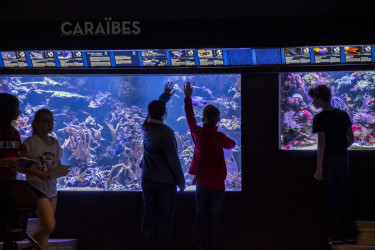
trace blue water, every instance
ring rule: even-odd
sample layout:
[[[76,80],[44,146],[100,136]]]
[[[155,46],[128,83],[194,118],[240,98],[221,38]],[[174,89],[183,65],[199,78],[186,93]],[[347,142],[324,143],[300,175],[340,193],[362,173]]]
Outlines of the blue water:
[[[192,156],[193,144],[186,121],[183,107],[184,103],[183,84],[187,81],[194,83],[194,96],[208,104],[213,104],[221,110],[221,121],[218,125],[220,131],[237,140],[239,147],[234,150],[233,155],[229,154],[227,159],[228,177],[226,183],[227,190],[241,190],[241,84],[240,75],[234,74],[220,75],[68,75],[22,76],[0,76],[0,92],[7,92],[16,95],[20,100],[22,113],[15,125],[21,135],[22,140],[31,135],[31,122],[35,111],[41,108],[47,108],[53,111],[56,122],[52,135],[56,137],[64,149],[64,154],[61,160],[63,164],[72,166],[69,175],[58,180],[58,190],[95,190],[136,191],[141,189],[140,184],[141,171],[139,164],[142,157],[142,139],[141,126],[146,116],[147,104],[156,98],[164,91],[165,84],[171,80],[175,85],[175,94],[167,105],[168,115],[166,122],[176,133],[179,149],[179,154],[184,174],[188,170]],[[195,110],[198,122],[200,122],[204,105],[196,105]],[[187,185],[191,185],[192,176],[185,174]]]

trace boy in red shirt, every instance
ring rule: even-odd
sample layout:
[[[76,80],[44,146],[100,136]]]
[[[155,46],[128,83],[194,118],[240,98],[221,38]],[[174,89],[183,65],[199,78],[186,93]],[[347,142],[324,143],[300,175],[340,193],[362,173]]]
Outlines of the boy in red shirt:
[[[227,172],[224,157],[223,148],[228,149],[235,147],[236,142],[228,137],[223,133],[217,131],[218,127],[216,125],[220,120],[220,111],[214,105],[206,105],[203,111],[203,127],[197,125],[193,109],[192,99],[191,98],[193,91],[191,85],[188,81],[184,87],[185,99],[185,109],[187,121],[190,129],[193,141],[195,145],[193,159],[188,173],[194,176],[193,184],[196,184],[195,207],[195,219],[193,231],[193,246],[197,249],[203,248],[204,232],[208,232],[208,245],[213,249],[220,249],[220,227],[223,208],[225,187],[224,182]],[[203,226],[208,218],[209,228]]]

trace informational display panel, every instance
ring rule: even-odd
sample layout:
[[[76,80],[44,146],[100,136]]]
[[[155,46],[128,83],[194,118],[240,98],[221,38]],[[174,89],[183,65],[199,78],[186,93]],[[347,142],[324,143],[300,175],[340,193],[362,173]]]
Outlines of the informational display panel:
[[[56,67],[56,62],[55,58],[54,53],[53,51],[30,51],[30,57],[32,65],[32,67],[39,67],[37,68],[44,67]]]
[[[111,62],[110,53],[109,51],[96,51],[92,52],[86,52],[86,56],[89,68],[90,67],[110,67],[112,66]]]
[[[344,49],[345,57],[345,61],[349,63],[372,62],[372,49],[370,45],[362,45],[360,46],[345,46]]]
[[[137,51],[114,51],[113,54],[114,59],[116,67],[139,67],[140,65],[139,60],[139,56]]]
[[[310,52],[310,48],[306,47],[301,47],[299,48],[284,48],[283,51],[284,56],[285,60],[285,64],[310,64],[311,62]]]
[[[23,51],[17,51],[13,52],[1,52],[1,57],[3,61],[3,66],[6,67],[12,68],[13,67],[20,67],[20,68],[24,67],[28,67],[27,59],[26,57],[26,53]]]
[[[81,51],[57,51],[57,54],[60,65],[60,67],[84,67],[85,65],[84,58],[83,60],[83,55]]]
[[[212,49],[208,50],[198,50],[198,52],[199,64],[202,66],[209,66],[224,65],[223,54],[223,50],[219,49]]]
[[[142,51],[142,58],[143,66],[157,67],[161,67],[168,66],[167,63],[166,51],[164,50],[145,50],[147,51]]]
[[[335,63],[341,63],[341,60],[340,47],[336,46],[332,46],[328,47],[314,47],[313,50],[314,61],[316,64]]]
[[[171,66],[194,66],[196,65],[195,61],[194,50],[169,50],[169,54],[171,62]]]

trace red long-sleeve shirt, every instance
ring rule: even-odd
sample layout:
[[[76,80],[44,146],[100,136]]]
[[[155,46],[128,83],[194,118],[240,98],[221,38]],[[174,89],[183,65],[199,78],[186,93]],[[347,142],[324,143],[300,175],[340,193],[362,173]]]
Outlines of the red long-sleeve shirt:
[[[208,126],[204,123],[202,127],[198,126],[194,115],[192,101],[191,97],[185,97],[185,109],[187,121],[190,129],[193,141],[195,145],[193,159],[188,173],[195,176],[193,184],[212,189],[221,190],[225,190],[224,180],[225,180],[227,172],[224,157],[223,148],[230,149],[236,145],[235,141],[228,137],[223,133],[217,131],[217,126]]]

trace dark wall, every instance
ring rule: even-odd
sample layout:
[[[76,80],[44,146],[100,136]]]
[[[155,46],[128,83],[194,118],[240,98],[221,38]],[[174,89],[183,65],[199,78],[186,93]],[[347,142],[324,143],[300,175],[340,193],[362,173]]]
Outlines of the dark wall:
[[[373,44],[375,40],[375,34],[364,28],[370,24],[366,15],[350,19],[332,16],[310,17],[255,17],[226,19],[222,18],[212,19],[202,19],[168,20],[158,19],[152,20],[140,19],[141,35],[129,35],[65,36],[61,34],[61,25],[63,21],[40,22],[36,21],[26,22],[0,22],[0,26],[7,39],[0,39],[0,50],[4,51],[11,50],[73,50],[148,49],[217,48],[282,48],[286,47]],[[105,16],[92,21],[104,21]],[[74,23],[75,19],[67,20]],[[82,22],[86,20],[77,19]]]
[[[146,0],[130,1],[106,0],[79,1],[75,0],[45,1],[37,0],[33,1],[22,0],[18,1],[1,1],[0,6],[0,27],[5,39],[0,39],[0,50],[59,50],[66,49],[77,50],[130,49],[215,48],[282,47],[305,46],[373,44],[375,40],[375,33],[368,28],[372,23],[373,9],[365,0],[350,1],[346,0],[304,0],[302,5],[299,0],[290,0],[278,1],[274,0],[230,1],[223,0],[207,1],[177,1],[167,0],[151,2]],[[60,26],[64,22],[103,21],[110,16],[113,21],[134,20],[140,21],[141,35],[127,35],[70,36],[66,37],[61,34]],[[357,9],[361,11],[352,11]]]
[[[313,179],[316,163],[316,151],[282,151],[278,149],[278,73],[255,73],[253,74],[244,74],[242,78],[242,148],[243,192],[226,192],[223,241],[225,249],[255,249],[264,250],[271,249],[305,250],[328,249],[327,242],[329,231],[325,215],[321,185]],[[53,237],[75,237],[79,239],[79,249],[137,249],[139,240],[142,211],[142,200],[141,193],[118,192],[60,192],[57,211],[57,227]],[[356,219],[375,219],[375,183],[374,153],[370,151],[350,151],[354,215]],[[174,225],[173,239],[174,249],[189,249],[194,215],[194,193],[186,192],[178,197]]]
[[[38,21],[42,20],[49,21],[72,19],[90,19],[103,18],[109,15],[117,19],[126,17],[133,19],[165,20],[188,19],[242,18],[252,17],[266,17],[334,15],[355,14],[350,7],[353,6],[351,1],[347,0],[305,0],[303,6],[299,5],[300,2],[296,0],[276,1],[272,0],[241,0],[229,2],[225,0],[216,0],[198,1],[192,0],[182,1],[164,0],[152,2],[146,0],[130,1],[109,0],[105,1],[97,0],[86,1],[78,0],[61,0],[51,1],[35,0],[31,2],[27,0],[19,0],[17,3],[4,1],[0,3],[0,20],[14,21],[17,22]],[[359,0],[355,3],[359,6],[365,5],[365,0]],[[365,14],[370,12],[369,8],[362,8],[360,12]]]

